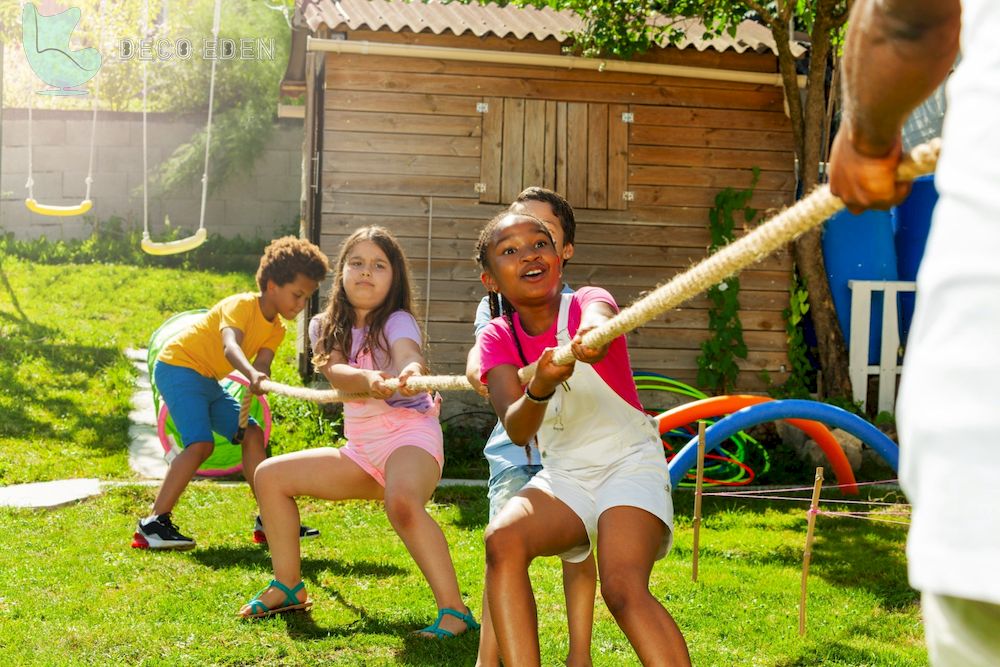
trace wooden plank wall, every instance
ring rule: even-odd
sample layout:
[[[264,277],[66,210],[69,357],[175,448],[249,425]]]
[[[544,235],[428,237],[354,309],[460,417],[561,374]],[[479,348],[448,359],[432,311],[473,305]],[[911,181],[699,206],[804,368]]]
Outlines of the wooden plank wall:
[[[570,174],[563,163],[539,164],[531,155],[549,142],[567,142],[567,154],[579,154],[572,135],[582,128],[570,118],[573,109],[603,108],[608,144],[592,146],[576,159],[610,165],[605,194],[570,182],[578,221],[576,254],[566,273],[572,285],[593,284],[608,288],[623,305],[704,257],[709,240],[707,212],[720,188],[748,186],[754,165],[763,171],[752,205],[765,209],[790,203],[794,186],[792,140],[779,87],[643,75],[389,57],[327,54],[321,247],[334,258],[341,239],[363,224],[384,224],[399,237],[411,263],[421,305],[429,292],[430,361],[436,373],[461,373],[472,338],[472,319],[483,290],[471,255],[480,227],[502,207],[485,201],[507,201],[520,189],[504,173],[541,183],[565,183]],[[765,390],[761,370],[780,383],[786,361],[782,310],[786,305],[791,258],[785,251],[742,273],[741,315],[750,355],[741,365],[740,389]],[[707,298],[700,296],[682,308],[666,314],[629,336],[634,367],[694,382],[700,343],[707,338]],[[525,112],[549,119],[562,115],[567,136],[525,121]],[[482,42],[449,36],[447,45],[471,47]],[[750,54],[748,69],[760,69],[760,55]],[[686,52],[675,52],[669,60],[683,64]],[[634,123],[622,124],[621,113],[632,112]],[[480,101],[491,104],[488,114],[476,111]],[[626,206],[616,191],[633,193]],[[691,65],[707,57],[692,50]]]

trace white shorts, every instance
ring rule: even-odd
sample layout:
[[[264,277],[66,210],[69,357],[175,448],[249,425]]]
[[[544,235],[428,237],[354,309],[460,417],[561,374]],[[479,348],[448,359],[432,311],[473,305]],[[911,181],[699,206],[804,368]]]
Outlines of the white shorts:
[[[524,488],[537,489],[565,503],[582,520],[588,535],[588,541],[559,555],[562,559],[569,562],[581,562],[586,559],[597,540],[598,521],[603,512],[613,507],[624,506],[641,508],[659,518],[667,527],[656,558],[664,558],[672,546],[673,512],[667,465],[660,447],[642,447],[634,450],[622,458],[603,467],[575,470],[571,472],[546,467],[532,478]]]

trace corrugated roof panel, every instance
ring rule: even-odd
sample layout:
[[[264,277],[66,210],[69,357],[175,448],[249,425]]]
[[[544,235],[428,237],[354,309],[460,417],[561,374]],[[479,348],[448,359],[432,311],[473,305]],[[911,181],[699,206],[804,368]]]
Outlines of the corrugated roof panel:
[[[407,30],[414,32],[429,31],[437,35],[449,31],[456,35],[471,33],[480,37],[488,35],[499,37],[515,36],[519,41],[531,36],[540,41],[551,38],[561,42],[566,41],[570,33],[584,29],[584,22],[572,11],[556,11],[548,7],[542,8],[471,4],[452,2],[444,4],[433,0],[425,2],[408,2],[401,0],[300,0],[297,13],[314,32],[323,24],[333,29],[343,25],[352,30],[364,28],[376,31],[384,28],[396,32]],[[776,53],[773,37],[766,27],[748,20],[739,25],[734,36],[726,34],[706,39],[704,25],[695,19],[672,19],[671,23],[682,30],[683,35],[675,45],[678,49],[695,48],[700,51],[711,49],[722,52],[730,49],[742,54],[747,50]],[[794,44],[793,52],[797,57],[806,51],[800,44]]]
[[[540,9],[509,6],[465,4],[457,2],[443,4],[439,2],[422,2],[410,3],[397,0],[306,0],[307,4],[336,5],[342,23],[352,30],[366,27],[372,30],[387,28],[396,32],[407,29],[417,32],[427,30],[438,35],[448,30],[457,35],[471,33],[477,36],[492,35],[503,37],[510,35],[523,39],[530,35],[541,41],[550,37],[564,42],[568,33],[582,27],[582,21],[572,12],[557,12],[548,8]],[[332,13],[324,10],[324,18]]]

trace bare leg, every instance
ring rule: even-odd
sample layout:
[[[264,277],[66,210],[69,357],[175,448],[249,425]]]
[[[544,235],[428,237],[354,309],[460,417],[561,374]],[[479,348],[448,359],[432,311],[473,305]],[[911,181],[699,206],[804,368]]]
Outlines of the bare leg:
[[[197,470],[210,455],[214,448],[214,444],[210,442],[196,442],[189,445],[171,462],[153,505],[152,513],[156,515],[171,512]]]
[[[591,647],[596,589],[597,571],[594,557],[592,552],[585,561],[578,563],[562,562],[563,582],[566,601],[569,632],[569,653],[566,661],[567,667],[589,667],[593,664],[591,657]],[[487,592],[484,587],[482,614],[482,624],[476,667],[499,667],[500,661],[496,633],[493,627]]]
[[[643,665],[686,667],[691,664],[684,637],[668,612],[649,591],[649,579],[657,551],[667,528],[660,519],[642,509],[625,506],[609,508],[599,517],[598,530],[600,536],[598,550],[602,595],[609,609],[631,643]]]
[[[505,665],[540,666],[540,652],[535,602],[527,568],[536,556],[555,555],[586,542],[588,538],[583,523],[565,504],[537,489],[531,488],[521,492],[507,503],[502,511],[489,525],[486,532],[487,587],[492,621]]]
[[[492,622],[492,617],[489,608],[488,590],[484,587],[482,606],[482,614],[480,636],[477,658],[476,667],[499,667],[500,663],[499,650],[496,634]]]
[[[319,448],[283,455],[266,460],[258,466],[255,476],[256,489],[262,520],[266,526],[275,579],[291,588],[301,582],[301,565],[299,535],[299,513],[294,498],[300,494],[330,500],[357,499],[381,499],[383,495],[382,487],[356,464],[333,448]],[[281,605],[285,594],[271,587],[261,595],[261,601],[270,608]],[[250,614],[249,605],[244,605],[239,612],[243,615]],[[305,601],[307,596],[304,590],[298,594],[299,602]]]
[[[440,478],[440,469],[436,460],[428,452],[416,447],[401,447],[392,454],[386,464],[385,508],[389,520],[431,587],[438,609],[449,608],[465,613],[469,611],[462,599],[453,563],[445,536],[439,525],[426,511],[426,506]],[[458,634],[467,630],[464,621],[446,614],[439,625],[441,629]]]
[[[585,561],[578,563],[562,562],[564,592],[566,600],[569,631],[569,654],[566,661],[567,667],[588,667],[592,666],[591,653],[591,645],[596,589],[597,571],[594,557],[592,552]],[[476,667],[499,667],[500,661],[496,632],[493,627],[487,591],[484,587],[482,621]]]
[[[592,666],[591,655],[591,644],[594,619],[594,601],[596,593],[597,570],[593,552],[581,563],[562,562],[563,584],[566,601],[569,632],[569,654],[566,662],[568,667],[588,667]]]
[[[247,427],[241,446],[242,452],[242,474],[250,486],[251,492],[255,494],[254,481],[254,474],[259,464],[266,459],[266,454],[263,430],[258,426],[252,425]]]

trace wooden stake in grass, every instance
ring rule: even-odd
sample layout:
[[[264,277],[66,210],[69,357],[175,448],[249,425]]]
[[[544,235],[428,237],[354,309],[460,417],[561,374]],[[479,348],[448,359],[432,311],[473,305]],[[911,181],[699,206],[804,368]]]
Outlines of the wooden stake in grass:
[[[801,580],[799,608],[799,636],[805,636],[807,581],[811,557],[816,516],[818,512],[818,505],[823,479],[823,467],[817,467],[812,498],[807,520],[807,532],[805,548],[803,556],[803,564]]]
[[[706,442],[705,434],[706,430],[705,422],[699,421],[697,456],[696,482],[693,523],[693,546],[692,581],[697,583],[699,552],[699,541],[700,531],[704,465]]]

